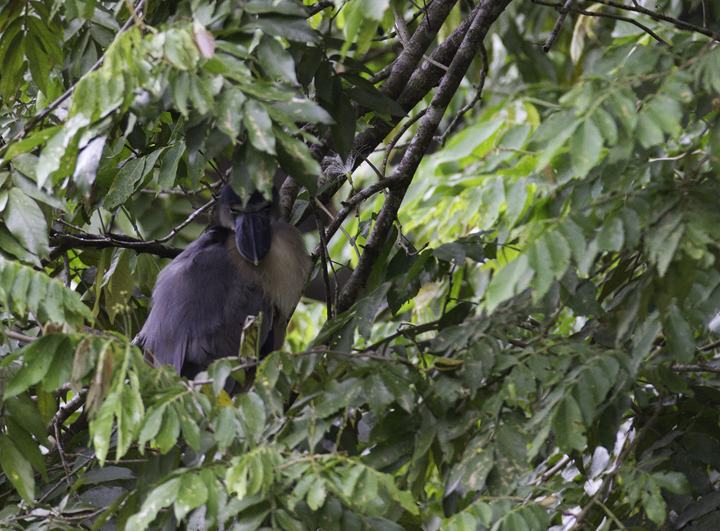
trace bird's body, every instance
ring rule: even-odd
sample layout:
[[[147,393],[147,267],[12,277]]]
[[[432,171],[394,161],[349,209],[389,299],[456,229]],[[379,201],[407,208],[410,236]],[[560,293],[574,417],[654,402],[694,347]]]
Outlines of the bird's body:
[[[282,347],[288,320],[302,293],[310,268],[310,261],[299,231],[293,226],[281,221],[269,221],[269,230],[243,232],[241,217],[245,214],[235,207],[240,198],[230,191],[232,205],[220,204],[226,209],[223,225],[215,226],[190,245],[160,273],[153,294],[153,306],[146,322],[138,337],[138,343],[156,365],[172,364],[180,375],[191,378],[208,367],[214,360],[238,355],[244,324],[248,316],[263,314],[260,332],[261,357]],[[261,251],[248,259],[243,249],[250,245],[259,245]],[[225,203],[229,194],[224,191]]]

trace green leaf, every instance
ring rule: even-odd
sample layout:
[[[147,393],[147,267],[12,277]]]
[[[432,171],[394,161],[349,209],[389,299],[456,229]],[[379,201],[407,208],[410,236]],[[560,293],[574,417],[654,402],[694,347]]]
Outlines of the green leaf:
[[[273,180],[277,169],[277,164],[273,156],[265,152],[255,149],[250,143],[246,143],[241,149],[237,151],[237,155],[234,160],[230,182],[234,189],[259,190],[268,196],[272,195]]]
[[[257,51],[258,58],[263,69],[268,76],[274,79],[278,79],[293,84],[298,83],[295,71],[295,63],[290,53],[286,51],[282,44],[277,40],[264,34],[258,46]]]
[[[49,93],[50,60],[38,38],[37,34],[33,33],[27,33],[25,41],[25,52],[29,65],[33,80],[37,87],[45,94]]]
[[[541,171],[552,159],[557,152],[571,136],[582,122],[573,116],[575,115],[570,111],[565,111],[553,115],[546,121],[541,124],[530,139],[530,143],[536,143],[543,145],[542,152],[536,163],[536,168]]]
[[[695,353],[695,339],[693,331],[690,325],[685,318],[676,304],[673,301],[666,310],[663,322],[664,329],[669,349],[673,359],[679,363],[686,364],[691,362]]]
[[[214,109],[214,96],[211,84],[211,80],[205,77],[194,75],[190,75],[189,94],[191,100],[199,114],[205,115]]]
[[[661,94],[652,99],[646,111],[652,116],[653,121],[660,126],[663,131],[668,134],[674,136],[678,135],[682,131],[680,123],[683,117],[683,113],[679,102],[666,94]]]
[[[188,115],[187,101],[189,97],[190,89],[190,74],[182,71],[171,77],[170,88],[171,97],[176,109],[186,118]]]
[[[303,122],[314,123],[330,124],[334,123],[332,116],[322,107],[308,99],[295,98],[287,102],[275,102],[269,105],[269,107],[280,110],[284,114],[294,123],[299,123]]]
[[[144,406],[139,392],[131,386],[123,386],[120,393],[121,401],[119,405],[117,416],[117,450],[116,448],[117,459],[119,459],[127,452],[139,429],[144,413]]]
[[[257,29],[261,29],[263,33],[302,43],[315,43],[319,40],[317,34],[304,18],[300,18],[278,15],[264,16],[242,27],[242,31],[247,31],[251,32]]]
[[[171,189],[175,184],[175,180],[177,175],[178,165],[181,158],[185,151],[186,146],[184,141],[179,141],[174,144],[166,151],[161,164],[158,179],[158,187],[162,190]]]
[[[609,146],[614,146],[618,140],[618,129],[615,121],[611,115],[602,107],[597,107],[592,117],[599,130]]]
[[[32,467],[28,461],[23,456],[10,438],[6,435],[0,435],[0,464],[6,476],[10,480],[20,496],[28,503],[32,504],[34,500],[35,483]]]
[[[50,139],[40,155],[36,168],[36,178],[38,187],[43,187],[50,175],[60,169],[67,149],[74,140],[78,131],[86,126],[90,123],[90,118],[86,117],[82,114],[75,114],[67,120],[61,130]],[[73,101],[79,101],[83,98],[76,91]],[[74,160],[72,165],[63,169],[70,173],[74,167]]]
[[[39,471],[46,483],[49,479],[47,473],[44,457],[39,447],[38,442],[34,440],[30,432],[22,428],[19,423],[13,417],[6,417],[5,421],[7,429],[6,433],[10,439],[14,442],[15,446],[28,461],[36,471]],[[46,448],[50,446],[50,442],[45,442]],[[44,432],[42,437],[46,438]]]
[[[41,18],[31,16],[26,19],[28,26],[29,32],[39,39],[44,49],[52,60],[58,65],[62,65],[64,58],[60,49],[61,45],[60,40],[62,33],[53,22],[47,23]]]
[[[597,163],[600,157],[603,145],[602,137],[598,128],[593,120],[587,119],[576,131],[570,140],[570,145],[573,167],[580,177],[585,176]]]
[[[256,149],[275,155],[276,153],[275,147],[276,143],[271,120],[268,112],[262,104],[254,99],[249,99],[244,106],[244,123],[248,131],[248,136],[251,142]]]
[[[662,497],[659,488],[654,488],[649,492],[645,492],[642,497],[643,505],[648,517],[659,526],[664,523],[666,516],[666,504]]]
[[[685,231],[685,226],[682,222],[682,214],[675,212],[671,212],[664,216],[660,222],[649,230],[644,239],[645,249],[649,256],[650,262],[655,264],[658,270],[660,277],[664,276],[670,264],[674,257],[682,236]]]
[[[160,404],[162,405],[152,407],[147,411],[140,428],[137,442],[141,452],[144,453],[145,444],[157,435],[161,427],[167,406],[167,404]]]
[[[235,404],[237,408],[237,412],[240,419],[246,432],[256,436],[260,436],[267,419],[267,415],[264,402],[257,394],[253,392],[242,394],[236,399]]]
[[[133,515],[127,520],[126,527],[137,531],[144,531],[156,517],[160,510],[173,504],[178,496],[181,485],[181,478],[176,477],[169,480],[152,490],[141,506],[140,511]]]
[[[306,501],[311,510],[316,511],[323,505],[327,494],[325,484],[325,480],[321,478],[317,478],[308,491]]]
[[[40,382],[46,375],[53,361],[53,355],[65,337],[59,334],[48,334],[41,337],[29,344],[20,351],[23,356],[23,362],[22,366],[9,383],[5,390],[4,399],[16,396],[25,391],[30,387]]]
[[[487,309],[491,312],[500,304],[526,288],[530,283],[535,273],[530,266],[528,256],[523,254],[500,269],[492,279],[487,289],[485,302]]]
[[[288,135],[276,126],[274,130],[277,141],[277,157],[281,168],[286,172],[297,180],[301,185],[306,187],[311,196],[315,195],[317,188],[317,180],[322,171],[319,164],[313,159],[307,146],[302,142]]]
[[[396,116],[401,117],[407,114],[401,105],[373,86],[366,85],[350,87],[344,90],[351,98],[360,104],[371,109],[378,114]]]
[[[443,524],[443,530],[452,531],[473,531],[477,529],[478,523],[474,516],[467,512],[462,512],[452,516],[452,517]]]
[[[315,414],[318,418],[324,418],[338,410],[352,404],[354,400],[363,389],[358,378],[349,378],[338,382],[334,380],[328,384],[326,392],[322,398],[322,402],[316,403]]]
[[[3,58],[1,67],[2,75],[0,78],[0,91],[4,101],[14,101],[17,90],[21,84],[24,72],[25,34],[21,32],[15,34],[11,40],[8,38],[9,43]]]
[[[174,504],[174,510],[177,521],[182,521],[187,514],[194,509],[206,503],[208,499],[208,489],[199,475],[188,473],[182,476],[176,500]]]
[[[486,480],[488,475],[494,467],[494,454],[492,446],[485,442],[481,445],[469,445],[466,449],[461,459],[453,468],[448,478],[447,485],[451,485],[458,481],[463,488],[470,490],[482,490],[486,485]]]
[[[116,466],[108,466],[100,468],[94,468],[84,473],[81,478],[86,485],[97,484],[122,480],[132,480],[136,477],[132,470],[128,468]]]
[[[62,126],[59,125],[53,126],[34,132],[22,140],[10,143],[8,149],[5,153],[4,159],[9,161],[18,155],[32,151],[36,147],[43,144],[56,134],[58,133]]]
[[[5,211],[4,220],[8,229],[26,249],[42,258],[47,258],[49,254],[47,222],[38,204],[17,188],[13,188],[9,191],[8,204]]]
[[[246,99],[245,95],[238,88],[232,87],[223,91],[218,99],[217,120],[218,128],[229,136],[234,139],[240,135],[243,116],[241,112],[242,106]]]
[[[644,112],[639,115],[637,127],[637,135],[643,147],[647,149],[662,143],[664,140],[662,129],[648,112]]]
[[[175,445],[180,433],[180,424],[179,417],[174,407],[165,408],[165,413],[161,428],[155,437],[155,441],[160,448],[162,453],[167,453]]]
[[[631,135],[635,129],[638,121],[635,100],[631,98],[624,92],[612,92],[609,99],[611,107],[615,115],[623,126],[627,134]],[[627,91],[631,94],[633,92]]]
[[[720,119],[716,119],[710,126],[708,138],[708,148],[710,157],[710,161],[716,174],[720,174]]]
[[[120,392],[116,389],[109,393],[97,412],[92,418],[90,422],[90,431],[94,447],[100,464],[103,465],[111,444],[111,438],[114,418],[120,402]],[[111,357],[112,353],[107,353],[106,356]]]
[[[200,428],[196,422],[191,416],[189,412],[183,408],[180,404],[175,404],[182,429],[183,438],[191,448],[197,452],[200,452],[201,448],[201,432]]]
[[[558,445],[563,452],[568,453],[573,450],[582,451],[586,443],[586,439],[583,433],[582,415],[579,407],[573,396],[569,395],[562,398],[555,408],[555,413],[553,417],[553,426],[556,436]]]
[[[104,208],[109,211],[113,211],[127,201],[135,191],[135,187],[145,173],[145,158],[141,157],[129,161],[120,169],[107,194],[104,201]]]
[[[184,29],[171,29],[165,32],[164,52],[167,59],[172,65],[181,70],[193,70],[200,58],[200,54],[198,49],[188,28]]]
[[[618,217],[612,217],[612,218],[604,222],[596,240],[598,246],[598,250],[603,251],[613,251],[617,252],[622,250],[624,242],[624,233],[622,220]]]

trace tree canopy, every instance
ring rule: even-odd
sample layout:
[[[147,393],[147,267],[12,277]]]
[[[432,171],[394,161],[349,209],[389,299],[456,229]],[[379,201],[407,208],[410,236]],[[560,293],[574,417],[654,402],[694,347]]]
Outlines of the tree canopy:
[[[442,530],[720,529],[720,369],[715,318],[720,308],[720,6],[703,0],[615,1],[475,0],[199,1],[0,0],[0,425],[0,529],[233,529],[431,531]],[[236,359],[220,360],[190,383],[169,367],[153,368],[131,342],[146,319],[158,271],[211,223],[216,197],[226,181],[241,195],[279,183],[283,218],[304,227],[320,299],[303,298],[290,324],[285,348],[260,361],[248,341]],[[222,389],[228,375],[242,380],[247,368],[257,369],[253,387],[231,400]]]

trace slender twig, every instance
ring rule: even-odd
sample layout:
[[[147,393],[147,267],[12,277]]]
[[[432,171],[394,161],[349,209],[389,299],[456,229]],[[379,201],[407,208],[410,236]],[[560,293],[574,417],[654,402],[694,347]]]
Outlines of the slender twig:
[[[63,254],[63,267],[65,279],[64,281],[65,287],[69,288],[71,284],[69,259],[68,254],[69,253],[65,252]]]
[[[612,511],[603,503],[599,499],[594,502],[598,505],[603,509],[610,519],[614,521],[620,531],[626,531],[627,528],[624,525]]]
[[[545,482],[553,476],[559,471],[566,466],[570,459],[569,455],[564,455],[556,464],[556,465],[549,469],[534,481],[535,485],[539,485]]]
[[[165,237],[152,240],[141,240],[118,234],[94,235],[83,231],[83,235],[78,235],[66,233],[51,233],[51,242],[54,247],[50,254],[50,262],[55,259],[68,249],[75,248],[95,248],[100,249],[110,247],[114,247],[132,249],[139,253],[147,253],[166,258],[174,258],[183,250],[163,245],[193,221],[202,213],[214,204],[216,200],[212,200],[194,211],[180,224],[172,229]],[[77,229],[83,230],[66,223],[62,223]]]
[[[710,30],[664,14],[663,13],[650,10],[641,6],[634,0],[633,1],[634,6],[630,6],[610,0],[587,0],[594,3],[599,3],[622,10],[636,12],[647,16],[652,19],[668,22],[680,28],[699,33],[707,36],[714,40],[718,40],[718,35]]]
[[[550,35],[541,49],[546,53],[549,51],[557,36],[567,15],[568,11],[573,0],[566,0],[564,5],[557,10],[561,13],[560,14],[552,30]]]
[[[561,13],[561,18],[564,18],[561,11],[565,10],[565,14],[570,11],[590,17],[607,18],[627,22],[634,25],[642,30],[658,41],[666,45],[670,44],[660,37],[648,27],[634,19],[618,15],[600,12],[592,12],[571,6],[566,5],[573,0],[567,0],[565,5],[557,3],[548,2],[541,0],[531,0],[534,4],[557,8]],[[543,50],[547,52],[549,49],[547,43],[543,46]],[[555,37],[551,34],[553,41]]]
[[[61,218],[55,220],[55,222],[70,228],[79,232],[82,234],[92,236],[92,234],[78,226],[72,224],[68,222]]]
[[[483,67],[474,98],[459,111],[448,126],[443,134],[439,137],[435,139],[443,146],[445,145],[447,138],[453,131],[463,116],[481,100],[486,79],[489,69],[489,65],[487,53],[485,46],[481,44],[480,49],[480,53]]]
[[[347,217],[357,205],[394,183],[388,179],[384,179],[376,182],[361,190],[348,199],[343,201],[341,209],[328,226],[325,231],[326,240],[329,242]],[[313,261],[317,260],[320,252],[318,247],[313,252],[311,256]]]
[[[309,204],[316,224],[320,241],[319,245],[320,249],[320,255],[322,272],[325,290],[327,318],[330,319],[333,315],[332,311],[333,305],[332,291],[331,289],[328,268],[329,252],[327,246],[327,242],[325,238],[325,231],[319,215],[316,203],[311,200]]]
[[[709,373],[720,374],[720,367],[707,365],[708,364],[700,363],[702,364],[688,365],[673,365],[669,368],[674,372],[681,373]]]
[[[328,7],[334,7],[334,2],[328,0],[324,0],[312,5],[305,6],[309,18],[313,16],[322,11]]]
[[[172,229],[170,233],[164,237],[159,239],[152,240],[147,242],[149,244],[159,244],[164,243],[168,241],[177,234],[177,233],[188,225],[197,217],[203,212],[212,206],[215,202],[215,200],[212,200],[198,208],[187,217],[186,220],[176,227]]]
[[[361,350],[360,353],[366,353],[377,350],[382,346],[389,343],[397,338],[415,336],[435,329],[439,325],[440,319],[431,322],[400,329],[400,327],[397,332],[386,337]]]
[[[569,531],[579,531],[583,526],[582,522],[592,507],[600,498],[605,490],[613,479],[619,472],[622,465],[625,460],[630,454],[638,441],[640,441],[645,432],[653,426],[659,417],[662,408],[659,404],[655,409],[652,416],[644,426],[639,431],[633,441],[626,440],[626,445],[618,457],[614,469],[607,474],[596,492],[575,518],[577,522]]]
[[[148,28],[143,21],[144,15],[139,16],[136,10],[133,6],[131,0],[125,0],[126,7],[130,13],[131,17],[135,24],[139,29],[144,30]]]
[[[59,427],[58,423],[54,423],[55,442],[61,461],[65,475],[66,482],[69,488],[72,489],[73,485],[71,478],[71,471],[66,459],[61,443],[61,439],[60,434]],[[77,498],[77,492],[76,495]]]
[[[181,249],[160,244],[137,239],[122,235],[117,234],[97,235],[78,235],[51,231],[50,236],[50,242],[53,247],[50,253],[48,263],[53,261],[63,254],[67,249],[89,248],[101,249],[111,247],[132,249],[139,253],[148,253],[164,258],[174,258],[183,250]]]
[[[719,346],[720,346],[720,340],[717,340],[706,345],[699,347],[698,350],[702,352],[706,351],[711,350]]]
[[[47,426],[47,431],[50,436],[53,432],[54,426],[58,426],[63,425],[66,420],[76,412],[84,405],[88,390],[83,388],[82,390],[57,411]]]
[[[352,359],[370,359],[385,362],[405,365],[413,368],[420,369],[417,365],[407,360],[399,358],[393,358],[372,353],[373,352],[347,352],[320,348],[318,349],[311,349],[300,353],[296,353],[291,356],[296,357],[303,357],[318,354],[323,354],[339,356]],[[236,366],[231,369],[231,373],[250,368],[258,367],[262,362],[262,360],[250,360]],[[215,383],[213,378],[209,378],[202,380],[192,380],[188,382],[190,387],[194,389],[199,386]]]
[[[412,125],[422,118],[427,113],[427,108],[420,110],[420,111],[405,122],[394,137],[390,141],[385,149],[385,154],[383,158],[380,170],[381,175],[385,175],[388,160],[392,150],[400,139]]]
[[[8,330],[4,330],[4,334],[11,338],[24,343],[29,343],[34,341],[38,338],[25,335],[16,331],[7,329]]]
[[[359,261],[360,257],[360,252],[356,242],[342,226],[340,226],[340,231],[344,234],[348,241],[351,245],[356,254],[356,257]],[[315,200],[318,207],[322,209],[331,220],[333,217],[332,213],[321,203],[316,199]]]

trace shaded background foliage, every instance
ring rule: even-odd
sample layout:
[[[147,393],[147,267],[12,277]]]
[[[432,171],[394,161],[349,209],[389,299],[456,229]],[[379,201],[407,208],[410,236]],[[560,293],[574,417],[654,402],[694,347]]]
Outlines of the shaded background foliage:
[[[720,183],[720,53],[717,48],[720,14],[714,2],[668,0],[655,6],[591,1],[564,5],[541,1],[324,2],[305,6],[292,1],[133,2],[0,1],[0,297],[3,339],[0,373],[0,527],[18,529],[494,529],[716,529],[719,512],[720,398],[714,318],[720,309]],[[284,218],[304,224],[324,302],[303,299],[290,325],[286,352],[217,362],[193,382],[181,381],[173,370],[150,368],[130,341],[143,324],[159,269],[207,227],[221,182],[229,181],[238,192],[280,184]],[[225,379],[257,365],[254,388],[231,401],[222,391]]]

